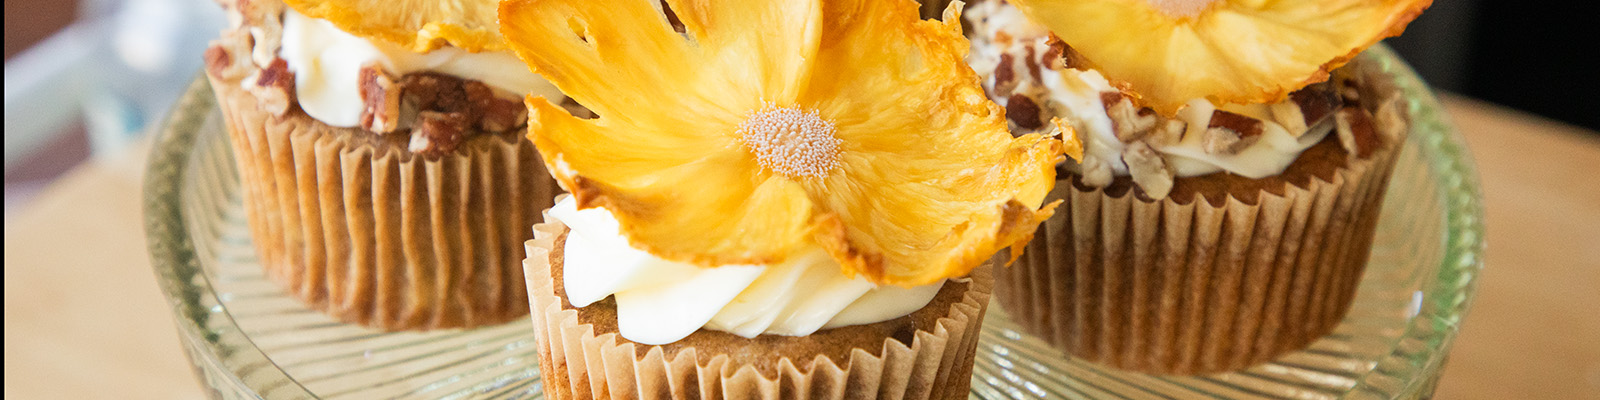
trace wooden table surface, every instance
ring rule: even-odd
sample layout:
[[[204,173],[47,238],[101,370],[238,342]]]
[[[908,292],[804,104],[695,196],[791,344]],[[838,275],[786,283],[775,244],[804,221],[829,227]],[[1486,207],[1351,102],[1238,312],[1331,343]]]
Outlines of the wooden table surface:
[[[1480,291],[1453,351],[1437,394],[1440,399],[1600,399],[1600,135],[1470,100],[1447,96],[1445,103],[1477,159],[1485,193],[1489,248]],[[5,397],[24,399],[64,398],[173,399],[202,398],[202,393],[182,353],[166,303],[158,290],[145,248],[140,202],[143,149],[134,154],[87,163],[60,179],[5,223]]]

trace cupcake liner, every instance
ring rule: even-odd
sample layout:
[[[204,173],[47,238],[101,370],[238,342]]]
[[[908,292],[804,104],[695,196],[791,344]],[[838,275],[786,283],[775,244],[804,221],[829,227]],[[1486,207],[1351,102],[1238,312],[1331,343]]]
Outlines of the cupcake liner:
[[[1186,204],[1169,197],[1156,201],[1140,200],[1132,190],[1116,193],[1080,186],[1072,173],[1059,180],[1046,201],[1065,200],[1055,217],[1042,224],[1022,259],[996,273],[998,302],[1022,328],[1077,357],[1124,369],[1161,374],[1201,374],[1243,368],[1301,348],[1332,330],[1346,313],[1368,258],[1386,185],[1399,147],[1395,142],[1367,159],[1353,160],[1326,179],[1314,178],[1304,185],[1286,184],[1281,195],[1262,190],[1252,204],[1231,195],[1216,205],[1198,194]]]
[[[679,348],[671,355],[660,346],[635,344],[614,333],[597,334],[596,326],[579,322],[579,313],[556,294],[550,256],[565,226],[547,217],[546,222],[534,226],[535,239],[526,242],[528,257],[524,265],[546,396],[555,399],[945,399],[966,398],[980,328],[993,283],[988,267],[976,269],[962,298],[950,306],[948,314],[938,319],[933,330],[916,330],[909,344],[887,337],[879,349],[852,348],[848,360],[834,360],[822,354],[806,361],[783,357],[775,360],[767,373],[754,365],[740,365],[725,354],[693,347]]]
[[[228,129],[241,176],[248,221],[265,273],[309,306],[346,322],[389,330],[470,327],[505,322],[525,314],[518,244],[532,236],[525,228],[537,222],[538,210],[550,207],[560,188],[545,170],[533,146],[514,132],[478,135],[464,141],[454,153],[431,160],[408,152],[401,138],[382,137],[353,128],[329,127],[292,106],[282,116],[270,114],[238,81],[210,75]]]

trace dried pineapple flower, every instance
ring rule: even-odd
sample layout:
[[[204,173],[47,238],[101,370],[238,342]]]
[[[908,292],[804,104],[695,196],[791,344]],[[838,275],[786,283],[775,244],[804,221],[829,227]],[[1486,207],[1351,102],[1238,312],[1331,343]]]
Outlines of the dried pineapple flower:
[[[1327,80],[1328,74],[1383,38],[1400,34],[1407,24],[1431,4],[1431,0],[1011,0],[1027,17],[1044,25],[1115,84],[1147,106],[1170,117],[1190,99],[1205,98],[1215,103],[1272,103],[1309,84]]]
[[[1054,165],[1062,155],[1061,142],[1040,135],[1010,136],[1000,107],[986,98],[973,71],[963,61],[968,45],[960,32],[957,3],[947,10],[943,21],[918,21],[918,5],[910,0],[802,1],[780,0],[721,1],[669,0],[665,11],[652,0],[511,0],[501,5],[500,18],[507,43],[531,67],[598,116],[580,120],[540,97],[529,97],[529,135],[559,181],[574,194],[581,208],[604,207],[616,216],[630,243],[659,257],[707,266],[776,263],[813,244],[826,249],[845,271],[883,284],[918,285],[964,275],[1003,248],[1021,248],[1054,207],[1041,204],[1054,179]],[[682,21],[683,33],[675,32],[664,12],[671,11]]]

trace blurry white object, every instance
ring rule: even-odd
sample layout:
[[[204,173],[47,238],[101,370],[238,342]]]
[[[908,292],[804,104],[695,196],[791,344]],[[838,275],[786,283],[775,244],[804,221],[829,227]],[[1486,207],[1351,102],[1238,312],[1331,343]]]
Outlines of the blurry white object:
[[[80,3],[81,19],[56,34],[8,60],[5,70],[5,168],[9,171],[79,117],[86,122],[94,154],[109,154],[141,135],[146,126],[162,117],[183,86],[204,66],[201,55],[207,43],[224,27],[226,20],[220,8],[210,0],[88,0]]]

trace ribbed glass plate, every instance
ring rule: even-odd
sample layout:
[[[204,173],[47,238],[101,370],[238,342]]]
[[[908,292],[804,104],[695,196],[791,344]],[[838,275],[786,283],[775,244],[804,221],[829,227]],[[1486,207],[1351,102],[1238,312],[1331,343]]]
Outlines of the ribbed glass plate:
[[[150,249],[160,282],[171,303],[183,344],[202,382],[216,398],[542,398],[535,345],[528,320],[488,328],[422,333],[386,333],[343,324],[303,307],[262,276],[242,213],[239,183],[226,136],[208,85],[199,78],[189,89],[157,137],[147,176],[145,205]],[[1395,75],[1411,101],[1413,129],[1395,171],[1369,267],[1347,318],[1337,330],[1304,350],[1243,371],[1203,377],[1169,377],[1114,371],[1067,357],[1017,330],[1000,307],[991,307],[982,334],[972,381],[974,398],[1124,398],[1137,399],[1192,398],[1394,399],[1430,397],[1448,350],[1472,296],[1483,250],[1481,198],[1470,160],[1434,98],[1410,70],[1382,46],[1363,55]]]

